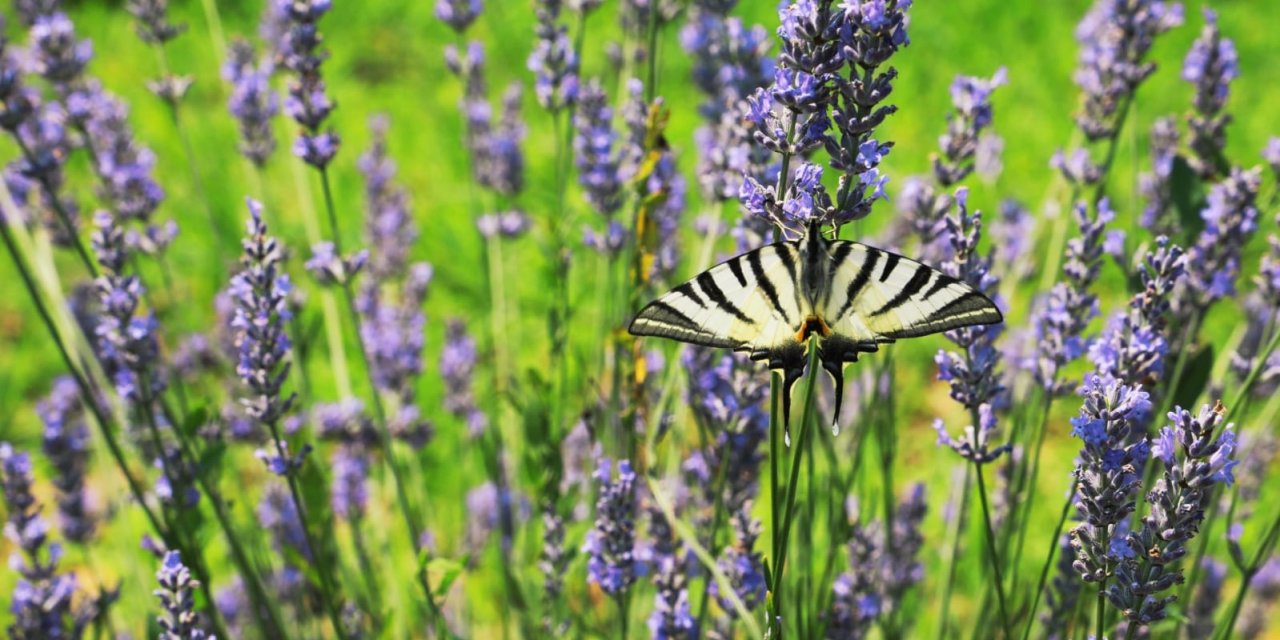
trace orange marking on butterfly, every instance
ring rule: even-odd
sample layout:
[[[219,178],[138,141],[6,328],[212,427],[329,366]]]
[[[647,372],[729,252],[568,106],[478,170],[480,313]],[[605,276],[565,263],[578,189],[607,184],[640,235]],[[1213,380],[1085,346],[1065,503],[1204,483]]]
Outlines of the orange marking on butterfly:
[[[816,332],[823,338],[829,337],[832,333],[832,329],[827,325],[824,319],[816,315],[810,315],[805,320],[800,330],[795,335],[797,342],[806,342],[811,335]]]

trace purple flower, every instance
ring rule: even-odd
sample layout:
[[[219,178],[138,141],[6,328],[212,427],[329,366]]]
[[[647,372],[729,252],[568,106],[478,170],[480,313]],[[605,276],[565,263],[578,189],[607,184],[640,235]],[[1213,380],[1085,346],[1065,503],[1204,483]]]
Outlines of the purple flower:
[[[1142,0],[1135,2],[1124,0],[1097,0],[1077,27],[1075,35],[1081,46],[1078,65],[1074,78],[1083,95],[1083,105],[1076,118],[1081,130],[1090,141],[1113,137],[1117,132],[1121,113],[1139,84],[1154,72],[1156,64],[1145,61],[1155,37],[1182,23],[1182,7],[1179,3],[1160,0]]]
[[[292,500],[288,489],[275,483],[267,485],[256,511],[259,524],[270,533],[273,550],[287,558],[291,556],[310,562],[315,559],[308,542],[296,505]]]
[[[344,444],[335,449],[331,460],[333,477],[332,483],[331,502],[335,514],[340,518],[353,521],[364,517],[368,501],[368,485],[370,469],[370,461],[366,452],[359,447]]]
[[[261,205],[250,198],[247,202],[251,216],[247,225],[248,235],[243,242],[244,253],[242,270],[231,279],[231,292],[236,304],[232,326],[236,332],[235,345],[238,351],[237,372],[249,393],[242,401],[251,417],[265,425],[275,425],[290,410],[295,398],[294,394],[284,395],[282,391],[289,371],[288,361],[290,346],[286,325],[290,313],[287,307],[287,297],[293,285],[281,268],[281,248],[275,238],[270,236],[261,214]]]
[[[1173,596],[1159,597],[1160,593],[1182,582],[1181,569],[1176,563],[1187,554],[1187,544],[1198,532],[1215,485],[1221,483],[1230,485],[1233,481],[1235,438],[1231,424],[1219,430],[1225,410],[1219,403],[1215,408],[1205,404],[1197,415],[1179,407],[1167,415],[1173,424],[1161,431],[1159,455],[1165,469],[1147,496],[1151,512],[1142,518],[1142,526],[1138,531],[1129,533],[1124,540],[1132,553],[1121,561],[1114,571],[1118,579],[1107,591],[1107,597],[1124,615],[1130,624],[1147,625],[1165,618],[1165,606],[1173,600]]]
[[[484,238],[489,239],[495,237],[500,237],[510,239],[518,238],[528,231],[531,223],[528,216],[522,211],[515,210],[499,213],[484,214],[476,218],[477,229]]]
[[[84,416],[84,410],[76,384],[70,377],[58,377],[48,397],[37,405],[37,411],[44,425],[43,450],[57,474],[53,480],[57,491],[57,506],[60,528],[65,539],[79,543],[86,543],[94,532],[96,525],[95,519],[88,511],[85,492],[85,474],[89,460],[89,435]]]
[[[368,250],[361,250],[349,256],[340,256],[336,254],[335,245],[331,242],[321,242],[313,245],[311,257],[306,261],[304,266],[310,275],[322,286],[328,286],[337,284],[345,286],[351,283],[352,279],[361,272],[368,261]]]
[[[745,177],[766,182],[776,180],[777,166],[770,166],[771,158],[768,148],[753,144],[752,132],[746,126],[746,110],[750,105],[744,100],[738,100],[726,107],[717,119],[697,129],[694,135],[695,143],[698,148],[698,163],[697,170],[699,185],[705,198],[711,201],[722,202],[737,197]]]
[[[161,566],[157,573],[157,579],[160,588],[153,592],[159,599],[164,612],[157,620],[160,630],[159,639],[164,640],[204,640],[212,638],[199,627],[199,619],[195,607],[195,591],[201,584],[191,576],[189,569],[182,563],[179,551],[167,551],[164,555]]]
[[[1143,433],[1143,426],[1152,409],[1149,395],[1138,385],[1130,385],[1090,374],[1081,390],[1084,402],[1078,417],[1072,419],[1073,435],[1084,442],[1074,473],[1078,484],[1076,507],[1084,521],[1071,530],[1072,546],[1075,552],[1074,569],[1087,582],[1101,582],[1113,575],[1117,561],[1112,543],[1122,538],[1119,528],[1136,507],[1137,495],[1141,487],[1142,470],[1149,455],[1150,447]]]
[[[1047,610],[1040,618],[1043,627],[1044,639],[1049,640],[1065,640],[1070,637],[1067,632],[1074,614],[1079,599],[1082,583],[1078,580],[1073,568],[1074,556],[1072,549],[1070,535],[1063,535],[1057,551],[1056,570],[1045,595]]]
[[[528,501],[524,496],[512,491],[503,475],[505,471],[500,469],[499,474],[502,484],[487,482],[469,491],[466,497],[466,502],[468,517],[466,539],[467,548],[474,553],[480,553],[494,530],[498,530],[501,536],[500,540],[504,558],[508,559],[518,523],[527,519],[530,511]]]
[[[18,574],[8,609],[12,616],[8,632],[12,638],[70,638],[74,628],[72,601],[76,591],[75,573],[57,574],[62,551],[61,546],[48,540],[48,525],[40,514],[40,506],[32,492],[33,478],[31,461],[27,454],[15,451],[10,444],[0,442],[0,485],[7,514],[4,533],[16,549],[9,561],[10,568]]]
[[[965,178],[973,169],[979,139],[992,122],[991,95],[995,89],[1007,82],[1007,73],[1002,66],[989,80],[967,76],[959,76],[953,81],[950,90],[954,113],[949,116],[947,131],[938,139],[942,154],[933,159],[934,175],[940,187],[949,188]]]
[[[96,229],[92,237],[92,246],[103,272],[96,282],[102,312],[95,329],[100,357],[120,396],[137,406],[149,405],[166,385],[160,368],[155,366],[159,361],[159,348],[156,336],[158,326],[153,313],[140,314],[140,308],[144,289],[139,278],[122,273],[130,254],[125,246],[123,233],[112,216],[100,211],[95,217]]]
[[[753,611],[764,603],[767,591],[762,554],[755,550],[755,544],[760,534],[760,524],[749,515],[749,504],[744,504],[743,508],[732,512],[730,526],[734,536],[732,545],[726,549],[717,562],[720,569],[726,576],[736,595],[748,612]],[[727,599],[719,595],[719,584],[713,582],[710,588],[710,594],[718,599],[721,608],[736,618],[739,613],[731,605]]]
[[[175,38],[186,30],[186,25],[180,23],[176,24],[169,21],[168,16],[168,0],[129,0],[127,4],[127,11],[137,19],[136,30],[138,35],[143,42],[150,44],[162,45]]]
[[[277,146],[271,122],[279,112],[279,97],[270,85],[270,77],[274,70],[270,60],[264,60],[256,64],[254,60],[256,55],[252,45],[243,40],[234,40],[228,48],[228,58],[223,67],[223,76],[232,86],[228,102],[228,109],[236,120],[239,127],[241,139],[239,147],[240,152],[258,167],[264,166]]]
[[[608,97],[598,80],[592,79],[583,89],[574,118],[576,131],[574,139],[575,163],[585,198],[595,211],[610,220],[621,206],[625,196],[619,169],[620,159],[616,145],[618,137],[612,126],[613,113],[608,103]]]
[[[327,53],[321,49],[322,40],[316,23],[331,9],[331,0],[274,0],[283,16],[288,19],[289,28],[282,33],[277,53],[282,66],[292,74],[288,87],[288,94],[284,104],[285,112],[303,128],[293,147],[294,154],[316,168],[324,169],[336,154],[339,144],[339,136],[331,130],[321,131],[322,126],[334,107],[333,102],[328,98],[320,71]]]
[[[1157,241],[1157,248],[1147,254],[1138,271],[1144,290],[1132,298],[1126,310],[1118,311],[1111,316],[1101,334],[1089,347],[1089,357],[1098,373],[1104,376],[1119,379],[1130,384],[1153,379],[1160,379],[1164,371],[1164,362],[1169,350],[1166,326],[1171,294],[1185,277],[1185,261],[1181,247],[1169,245],[1167,238],[1161,236]]]
[[[579,85],[578,71],[579,61],[567,28],[557,22],[560,0],[547,0],[537,5],[537,24],[535,28],[536,41],[527,61],[527,69],[535,75],[535,94],[540,105],[554,114],[565,108],[572,108],[578,99]]]
[[[37,19],[51,15],[59,11],[61,0],[16,0],[13,4],[14,11],[18,14],[20,23],[25,27],[30,27]]]
[[[935,358],[939,368],[938,378],[950,383],[950,396],[966,407],[978,420],[967,429],[967,441],[955,445],[957,451],[976,462],[991,462],[1003,452],[1003,447],[987,450],[988,433],[995,425],[995,420],[982,417],[980,407],[986,405],[991,416],[1007,402],[1007,392],[996,372],[1002,358],[994,344],[1001,330],[999,324],[957,329],[945,333],[946,337],[961,349],[960,353],[940,350]],[[981,256],[976,249],[982,233],[980,212],[970,213],[967,207],[967,188],[956,190],[954,215],[944,219],[953,257],[941,265],[943,272],[991,296],[999,282],[990,272],[991,258]]]
[[[1182,79],[1194,85],[1193,112],[1187,116],[1190,138],[1188,142],[1190,153],[1188,160],[1191,166],[1205,179],[1223,175],[1229,165],[1224,155],[1226,125],[1230,122],[1230,116],[1224,112],[1231,82],[1239,76],[1238,57],[1233,41],[1223,37],[1218,27],[1216,13],[1206,6],[1203,10],[1205,26],[1184,60],[1182,71]]]
[[[885,609],[880,590],[879,574],[882,552],[875,540],[874,532],[860,524],[853,524],[848,546],[849,570],[840,574],[832,586],[833,594],[831,608],[828,613],[827,640],[864,637]]]
[[[477,354],[475,340],[467,332],[466,322],[459,319],[450,319],[446,325],[445,343],[440,356],[439,369],[445,385],[444,408],[456,417],[463,419],[472,438],[478,438],[487,427],[487,418],[477,406],[472,389]]]
[[[437,0],[434,11],[435,17],[445,23],[460,35],[473,23],[483,10],[482,0]]]
[[[618,461],[616,478],[611,477],[612,463],[608,458],[601,458],[595,476],[599,486],[595,525],[588,533],[582,550],[588,554],[588,582],[598,585],[609,596],[619,596],[627,591],[635,580],[637,571],[635,554],[636,476],[628,460]]]
[[[129,125],[127,108],[121,100],[96,87],[80,94],[84,104],[78,105],[68,98],[72,115],[86,131],[97,162],[97,173],[100,178],[100,194],[119,218],[136,220],[147,223],[166,195],[152,174],[156,161],[154,153],[136,140]]]
[[[374,279],[379,280],[404,274],[413,245],[419,236],[419,230],[413,219],[407,190],[395,181],[397,167],[388,150],[389,120],[384,114],[370,118],[371,143],[369,149],[358,158],[358,165],[365,181],[366,237],[371,250],[369,269]]]
[[[59,11],[38,18],[33,22],[30,31],[31,42],[35,71],[55,86],[66,86],[81,75],[93,53],[92,43],[88,40],[77,40],[73,23],[63,12]]]
[[[1071,389],[1071,385],[1059,378],[1062,369],[1089,351],[1094,340],[1084,335],[1085,328],[1098,313],[1098,298],[1090,289],[1097,280],[1104,248],[1106,227],[1116,217],[1105,197],[1096,204],[1096,217],[1090,218],[1086,205],[1081,201],[1073,210],[1081,235],[1068,241],[1064,268],[1065,282],[1057,283],[1040,305],[1033,317],[1038,348],[1032,376],[1040,387],[1050,394],[1061,395]]]
[[[1180,316],[1193,309],[1202,312],[1218,300],[1235,295],[1235,281],[1239,273],[1241,256],[1244,246],[1256,231],[1258,222],[1256,200],[1260,184],[1260,171],[1257,169],[1246,171],[1234,167],[1228,176],[1210,187],[1206,206],[1200,214],[1206,226],[1187,253],[1187,286],[1189,294],[1178,310]]]
[[[716,123],[727,110],[758,88],[768,85],[774,76],[774,62],[768,55],[771,44],[766,30],[760,24],[747,28],[738,17],[726,17],[731,6],[717,7],[704,2],[691,8],[688,20],[680,32],[681,47],[693,58],[693,80],[705,97],[698,110],[709,122]]]
[[[543,602],[554,604],[558,602],[563,592],[565,574],[572,557],[565,547],[564,519],[549,506],[544,509],[542,517],[543,526],[542,535],[543,542],[538,562],[538,567],[543,577]],[[551,633],[565,630],[566,621],[554,620],[552,612],[546,612],[543,619],[543,632]]]
[[[693,640],[698,637],[696,620],[690,607],[685,575],[677,558],[668,556],[659,559],[657,571],[654,579],[656,590],[653,610],[647,622],[652,640]]]

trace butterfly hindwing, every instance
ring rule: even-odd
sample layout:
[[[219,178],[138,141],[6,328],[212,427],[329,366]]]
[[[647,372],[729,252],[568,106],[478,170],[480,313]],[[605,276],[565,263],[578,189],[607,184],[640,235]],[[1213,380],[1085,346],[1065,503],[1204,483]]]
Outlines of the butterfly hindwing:
[[[858,342],[890,342],[897,339],[925,335],[964,326],[1001,322],[1003,316],[990,299],[970,286],[936,269],[893,253],[857,243],[836,240],[831,242],[830,251],[833,260],[832,285],[823,314],[837,335]]]
[[[642,309],[630,326],[633,335],[665,337],[694,344],[763,353],[793,340],[803,314],[795,289],[796,255],[795,243],[776,243],[735,257],[704,272],[668,292]]]

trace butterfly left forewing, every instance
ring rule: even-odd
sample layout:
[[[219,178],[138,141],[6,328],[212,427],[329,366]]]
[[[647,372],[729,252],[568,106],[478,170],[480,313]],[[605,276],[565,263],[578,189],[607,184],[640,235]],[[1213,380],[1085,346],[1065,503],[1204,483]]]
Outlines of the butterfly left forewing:
[[[785,342],[799,324],[801,313],[795,294],[795,249],[792,243],[776,243],[731,259],[704,272],[668,292],[642,309],[630,326],[630,333],[641,336],[661,336],[704,346],[725,347],[762,354]]]

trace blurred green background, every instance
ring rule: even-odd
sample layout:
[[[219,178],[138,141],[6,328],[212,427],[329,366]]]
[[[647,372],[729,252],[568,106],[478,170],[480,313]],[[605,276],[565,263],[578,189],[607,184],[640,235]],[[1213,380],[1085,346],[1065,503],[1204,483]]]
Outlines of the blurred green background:
[[[368,144],[367,119],[377,112],[391,116],[390,145],[422,232],[413,257],[434,263],[436,276],[428,306],[428,371],[421,384],[422,404],[436,415],[437,439],[421,456],[421,474],[442,549],[455,548],[463,528],[465,490],[484,481],[481,465],[457,455],[466,449],[464,428],[437,408],[443,389],[434,373],[446,317],[466,319],[486,352],[488,299],[483,278],[484,256],[471,195],[459,113],[460,83],[443,66],[442,49],[457,37],[432,16],[432,2],[340,0],[320,25],[331,57],[323,73],[338,107],[332,119],[343,146],[331,170],[347,244],[363,230],[362,184],[354,162]],[[1070,80],[1078,51],[1072,33],[1088,2],[920,1],[911,9],[910,45],[892,60],[900,72],[891,101],[900,107],[878,136],[897,144],[881,168],[891,176],[891,196],[908,176],[926,173],[949,107],[948,87],[955,74],[987,76],[1006,66],[1010,83],[995,93],[995,131],[1005,139],[1004,171],[994,184],[972,179],[971,206],[992,213],[1003,198],[1013,197],[1043,213],[1055,179],[1048,157],[1071,140],[1078,92]],[[181,144],[165,108],[144,86],[158,71],[157,57],[134,35],[132,21],[120,2],[71,2],[70,13],[81,35],[93,39],[96,53],[88,71],[129,102],[137,136],[158,155],[157,177],[169,194],[157,218],[173,217],[184,229],[170,255],[180,277],[172,299],[160,302],[169,339],[212,326],[212,297],[234,251],[211,240]],[[516,203],[535,219],[535,231],[507,255],[508,284],[515,306],[505,336],[521,370],[541,365],[549,298],[540,275],[546,268],[548,216],[565,216],[574,232],[593,219],[574,186],[565,211],[554,212],[551,118],[535,104],[525,60],[533,41],[533,9],[526,1],[490,1],[467,36],[486,43],[489,85],[495,96],[511,81],[525,84],[527,187]],[[220,61],[200,1],[173,2],[173,15],[191,29],[170,45],[173,70],[195,76],[195,85],[182,108],[207,194],[226,237],[239,236],[246,213],[242,199],[255,191],[251,166],[236,153],[236,126],[226,110],[227,87],[219,76]],[[1234,164],[1253,167],[1268,136],[1280,134],[1280,3],[1267,0],[1211,2],[1240,55],[1241,76],[1232,87],[1227,154]],[[956,458],[935,446],[929,420],[941,414],[960,427],[960,409],[934,379],[933,353],[946,342],[935,336],[896,347],[898,384],[919,393],[899,393],[900,484],[917,480],[929,483],[931,510],[927,523],[926,573],[938,571],[942,507]],[[0,262],[0,404],[0,439],[38,450],[40,432],[33,405],[63,368],[6,259]],[[1138,226],[1137,173],[1145,169],[1147,130],[1154,118],[1187,110],[1192,87],[1178,78],[1182,58],[1203,23],[1197,3],[1186,5],[1186,24],[1158,40],[1151,57],[1160,70],[1142,86],[1122,138],[1110,184],[1119,228],[1130,230],[1130,247],[1148,238]],[[659,92],[673,112],[668,137],[691,184],[684,242],[690,254],[696,245],[691,221],[703,207],[696,196],[694,129],[701,124],[688,56],[679,48],[677,23],[664,31],[659,45]],[[303,218],[307,198],[320,203],[316,178],[287,155],[294,127],[278,123],[281,146],[266,172],[264,199],[279,234],[302,255],[307,244]],[[143,558],[137,547],[138,522],[112,524],[85,563],[110,577],[142,581],[125,589],[127,611],[151,607],[149,563],[116,560]],[[1046,510],[1059,503],[1074,452],[1064,419],[1078,407],[1072,398],[1058,402],[1040,483]],[[615,82],[616,71],[603,54],[605,43],[622,38],[612,1],[589,19],[582,73]],[[226,36],[256,33],[260,2],[217,2]],[[573,290],[575,309],[594,301],[594,258],[580,249]],[[1236,304],[1219,304],[1202,335],[1221,344],[1241,317]],[[1109,264],[1101,282],[1104,315],[1127,297],[1121,271]],[[957,613],[976,606],[979,560],[962,565]],[[775,2],[745,2],[734,13],[773,32],[777,22]],[[72,166],[69,186],[86,211],[93,207],[92,183],[83,159]],[[1011,295],[1011,327],[1024,324],[1026,305],[1037,291],[1034,278]],[[320,382],[318,396],[337,399],[324,363],[313,361],[308,372]],[[500,603],[469,597],[471,616],[491,622]],[[101,492],[113,491],[118,483],[104,456],[94,470]],[[867,224],[872,231],[896,214],[891,205],[879,203]],[[589,359],[595,330],[574,334],[578,355]],[[64,283],[80,272],[71,255],[60,258]],[[1262,242],[1255,241],[1244,264],[1251,276]],[[481,576],[465,588],[500,593]],[[0,594],[12,588],[13,573],[0,571]],[[25,37],[11,19],[6,32],[21,43]],[[934,623],[924,614],[917,632],[931,634]],[[1264,210],[1263,235],[1273,230],[1272,211]],[[937,581],[928,580],[920,602],[927,603]],[[1048,224],[1041,218],[1039,242],[1046,247]],[[489,378],[479,376],[476,391],[483,398]],[[6,142],[0,154],[11,158],[16,151]],[[107,494],[103,503],[118,504],[121,498]]]

